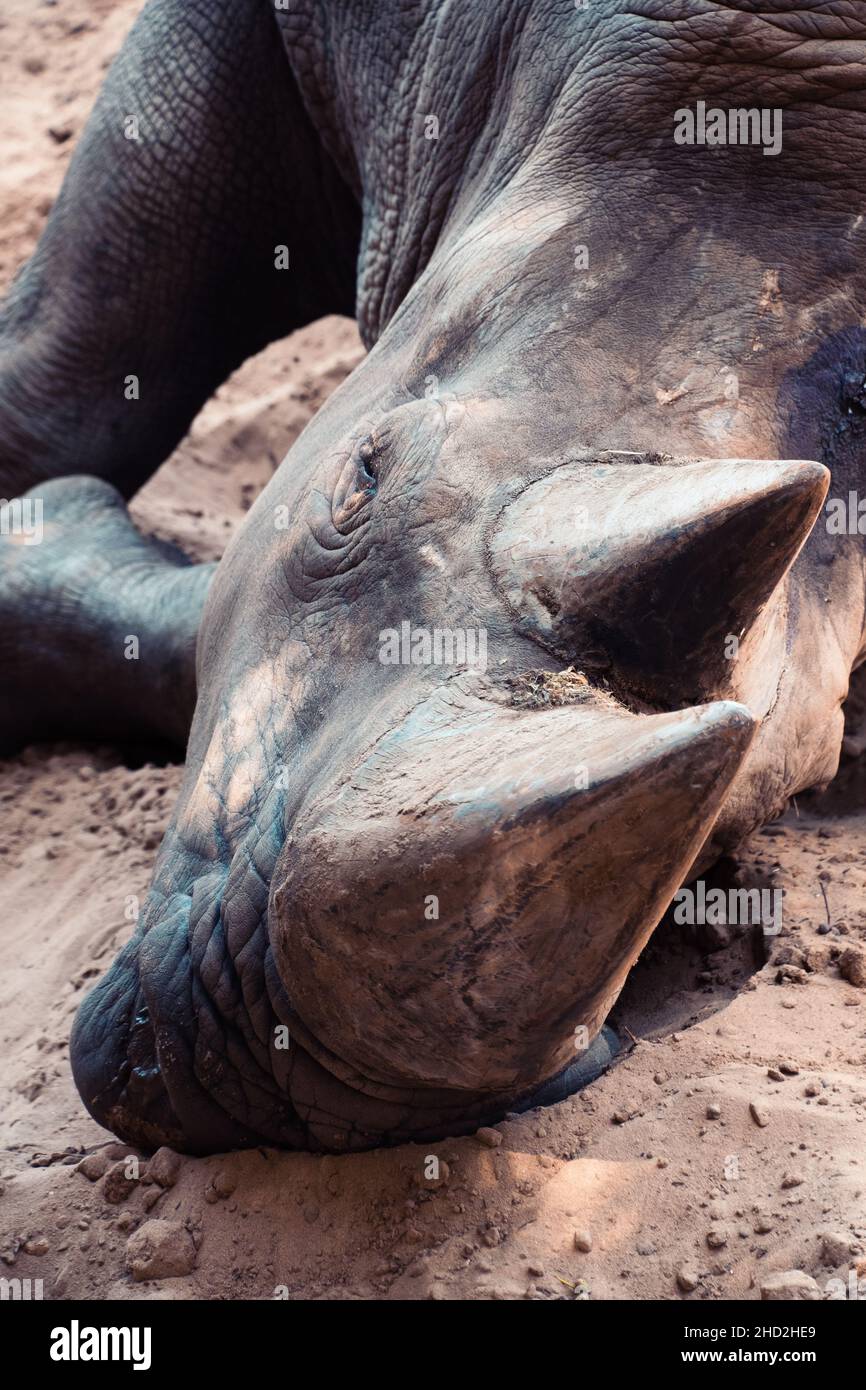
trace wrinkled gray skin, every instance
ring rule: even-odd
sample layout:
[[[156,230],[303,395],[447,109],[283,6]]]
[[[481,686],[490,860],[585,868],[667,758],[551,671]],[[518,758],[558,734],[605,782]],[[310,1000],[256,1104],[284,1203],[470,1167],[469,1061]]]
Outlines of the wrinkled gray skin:
[[[184,785],[135,937],[81,1008],[72,1041],[75,1078],[92,1114],[129,1140],[203,1151],[259,1142],[338,1149],[452,1132],[573,1087],[574,1029],[594,1034],[679,881],[836,769],[846,683],[864,648],[864,539],[813,527],[829,480],[833,497],[862,485],[866,21],[861,6],[596,0],[583,12],[563,0],[469,4],[302,0],[276,19],[266,0],[150,0],[111,72],[36,253],[11,292],[0,338],[0,494],[43,497],[47,532],[41,547],[4,542],[2,585],[6,740],[62,733],[185,736],[195,700]],[[329,311],[355,312],[370,354],[299,438],[212,575],[139,539],[121,503],[172,449],[198,407],[242,358],[297,325]],[[784,109],[783,153],[674,146],[673,112],[696,102]],[[488,631],[488,673],[379,663],[379,632],[402,623]],[[510,678],[568,666],[587,673],[571,704],[538,710],[515,705]],[[121,639],[140,633],[142,660],[124,663]],[[122,139],[127,114],[140,115],[141,142]],[[127,373],[141,377],[140,401],[123,399]],[[291,247],[291,271],[273,269],[279,244]],[[736,662],[721,651],[731,633],[742,639]],[[424,139],[426,116],[439,117],[439,140]]]

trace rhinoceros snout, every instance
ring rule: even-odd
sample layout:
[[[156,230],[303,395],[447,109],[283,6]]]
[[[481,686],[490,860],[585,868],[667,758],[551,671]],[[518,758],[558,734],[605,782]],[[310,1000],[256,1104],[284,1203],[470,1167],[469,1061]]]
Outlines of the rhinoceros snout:
[[[183,1142],[183,1130],[174,1111],[162,1075],[149,1007],[141,985],[139,966],[139,938],[134,938],[122,951],[107,974],[84,1000],[74,1022],[70,1044],[70,1056],[74,1080],[86,1107],[95,1120],[126,1141],[145,1148],[155,1148],[164,1143],[178,1148]]]
[[[148,1150],[165,1144],[180,1151],[204,1153],[244,1146],[256,1141],[255,1131],[230,1116],[222,1102],[232,1092],[232,1069],[214,1046],[213,1012],[205,1002],[200,978],[192,966],[190,950],[190,898],[180,893],[145,921],[102,979],[84,1001],[76,1017],[71,1038],[71,1064],[76,1085],[92,1117],[124,1140]]]

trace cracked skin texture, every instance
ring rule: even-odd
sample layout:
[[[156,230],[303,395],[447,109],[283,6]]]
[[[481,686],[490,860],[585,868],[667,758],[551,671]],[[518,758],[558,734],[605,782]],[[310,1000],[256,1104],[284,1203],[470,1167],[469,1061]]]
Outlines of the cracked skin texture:
[[[863,652],[863,543],[809,531],[828,483],[824,470],[805,463],[795,484],[769,462],[759,488],[780,500],[749,532],[762,601],[745,619],[742,659],[733,673],[697,672],[702,711],[690,713],[666,672],[623,676],[573,710],[514,710],[492,675],[581,664],[591,649],[564,651],[538,633],[493,559],[512,506],[540,480],[578,468],[572,504],[604,512],[611,468],[635,468],[648,559],[670,538],[671,482],[659,460],[723,460],[696,544],[676,550],[686,591],[727,520],[732,460],[821,459],[841,491],[862,477],[862,422],[845,409],[839,385],[864,363],[862,194],[864,25],[857,7],[682,3],[492,5],[319,3],[273,17],[267,4],[207,5],[151,0],[111,74],[36,257],[15,287],[3,326],[11,364],[0,387],[10,484],[57,473],[58,440],[128,496],[165,455],[198,406],[239,359],[296,324],[354,301],[370,355],[313,421],[255,505],[211,583],[198,634],[198,696],[183,788],[136,935],[82,1007],[72,1040],[76,1080],[92,1113],[130,1141],[202,1151],[267,1141],[294,1147],[349,1148],[468,1129],[531,1096],[566,1065],[575,1026],[598,1027],[670,895],[697,858],[711,858],[835,767],[848,674]],[[698,100],[783,107],[784,152],[673,150],[672,111]],[[488,680],[378,663],[378,633],[410,616],[415,626],[485,627],[495,664]],[[605,545],[579,559],[601,599],[592,620],[632,652],[641,605],[604,611],[604,595],[624,592]],[[146,394],[133,426],[107,385],[106,363],[128,358],[132,323]],[[159,129],[134,173],[118,136],[118,113],[136,108]],[[41,424],[34,408],[47,372],[70,387]],[[274,283],[272,246],[285,241],[305,273]],[[432,944],[419,925],[425,891],[438,892],[443,909]],[[736,599],[737,571],[718,546],[719,588]],[[565,586],[574,557],[562,550],[542,585]],[[593,759],[589,794],[578,796],[572,767]],[[589,247],[589,273],[575,274],[574,245]],[[640,545],[624,589],[640,593]],[[766,271],[778,271],[779,294],[768,308]],[[423,140],[427,114],[439,116],[439,140]],[[273,1045],[280,1024],[293,1039],[286,1051]],[[76,293],[49,295],[58,274]]]

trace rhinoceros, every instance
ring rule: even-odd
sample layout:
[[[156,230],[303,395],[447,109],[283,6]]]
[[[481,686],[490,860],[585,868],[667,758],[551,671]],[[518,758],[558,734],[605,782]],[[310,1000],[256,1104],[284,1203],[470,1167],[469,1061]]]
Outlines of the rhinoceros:
[[[16,279],[3,311],[0,390],[4,738],[158,735],[187,746],[184,782],[134,935],[79,1010],[71,1042],[73,1074],[87,1109],[127,1142],[201,1152],[253,1144],[340,1150],[461,1133],[510,1111],[567,1095],[605,1063],[602,1025],[629,971],[678,888],[837,767],[848,677],[864,653],[864,544],[858,517],[866,407],[866,12],[844,0],[812,10],[780,0],[524,0],[455,5],[443,0],[150,0],[111,69],[33,257]],[[355,314],[368,354],[307,427],[252,507],[218,567],[194,564],[133,528],[125,503],[174,447],[200,406],[245,356],[328,312]],[[828,525],[830,500],[853,510],[845,525]]]

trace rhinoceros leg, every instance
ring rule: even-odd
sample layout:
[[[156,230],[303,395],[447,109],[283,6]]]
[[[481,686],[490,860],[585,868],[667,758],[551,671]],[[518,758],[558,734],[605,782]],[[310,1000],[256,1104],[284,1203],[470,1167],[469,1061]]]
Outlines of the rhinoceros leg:
[[[101,739],[163,739],[184,747],[196,699],[195,648],[200,617],[214,565],[192,565],[178,550],[142,537],[133,526],[121,495],[108,482],[88,476],[51,480],[5,506],[3,515],[18,519],[19,527],[0,544],[0,663],[4,672],[0,696],[0,752],[9,752],[36,738],[76,735]]]
[[[75,472],[105,477],[129,497],[172,450],[201,404],[244,358],[299,325],[329,311],[352,311],[358,215],[354,199],[332,169],[302,108],[270,9],[256,0],[150,0],[112,66],[35,253],[15,282],[0,317],[0,494],[8,499],[43,479]]]
[[[328,311],[352,311],[358,215],[354,200],[322,152],[296,91],[271,12],[256,0],[150,0],[110,72],[35,253],[20,273],[0,313],[0,500],[17,499],[0,526],[0,603],[4,681],[0,737],[6,747],[26,737],[72,732],[109,736],[157,732],[185,742],[194,699],[194,637],[211,567],[199,573],[139,538],[121,505],[171,452],[199,407],[237,364],[270,341]],[[44,512],[43,533],[35,535],[35,509]]]

